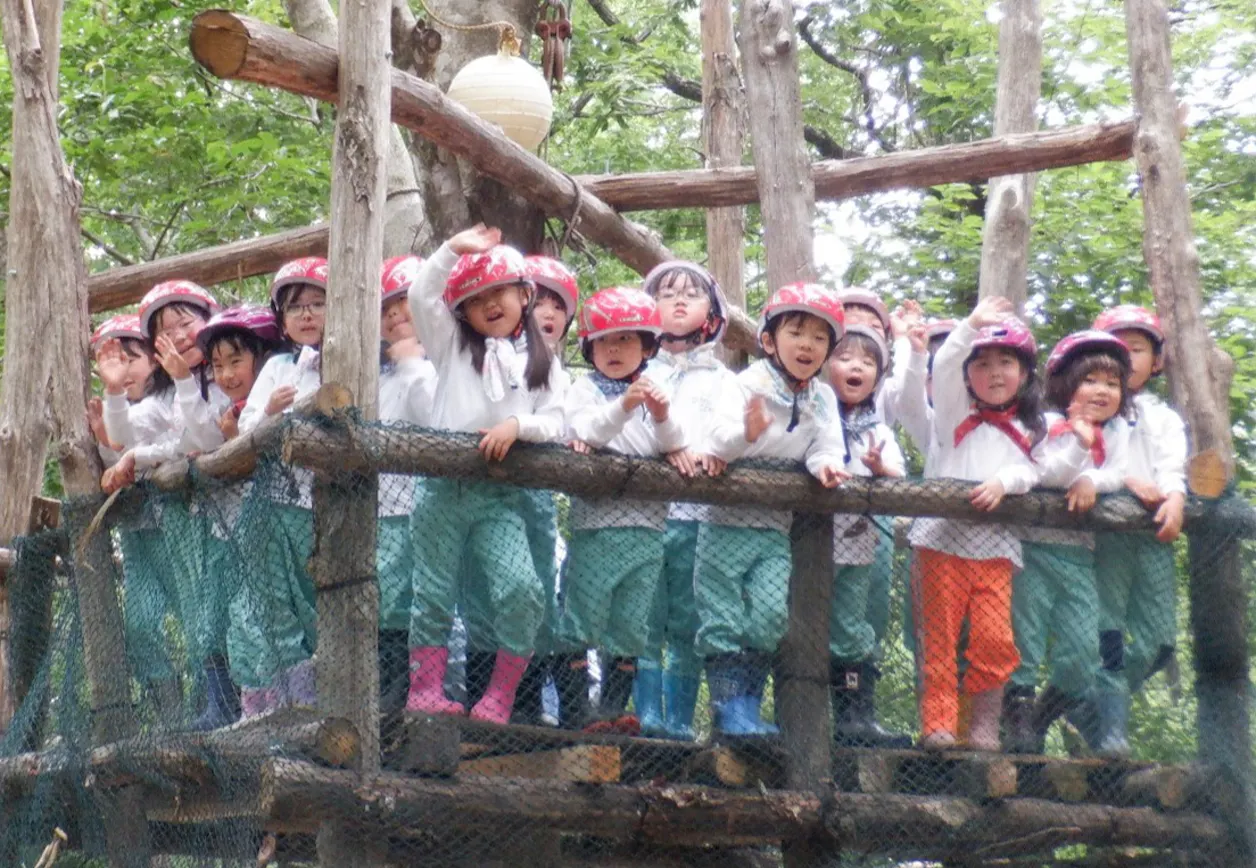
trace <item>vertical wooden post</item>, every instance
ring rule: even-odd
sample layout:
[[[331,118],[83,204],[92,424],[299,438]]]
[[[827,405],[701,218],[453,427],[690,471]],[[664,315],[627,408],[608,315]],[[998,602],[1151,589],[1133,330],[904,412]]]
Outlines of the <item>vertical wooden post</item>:
[[[1027,298],[1027,272],[1032,205],[1036,176],[1031,173],[991,178],[987,188],[978,295],[1008,297],[1022,314]],[[1041,90],[1042,42],[1042,19],[1038,0],[1002,0],[998,51],[998,86],[996,98],[994,136],[1037,130],[1036,110]]]
[[[328,318],[323,344],[323,378],[348,387],[364,420],[376,419],[378,406],[380,290],[386,183],[386,152],[389,140],[390,8],[388,0],[342,3],[339,31],[339,108],[334,141],[329,263]],[[363,772],[379,769],[378,585],[376,580],[377,478],[372,475],[319,479],[315,486],[315,544],[311,570],[317,593],[317,685],[321,712],[350,719],[360,733]],[[325,822],[317,834],[320,866],[359,866],[373,863],[363,830]]]
[[[706,168],[721,168],[741,165],[744,148],[745,102],[737,66],[730,0],[702,0],[701,11],[703,125],[703,142]],[[707,242],[710,271],[723,289],[730,303],[744,310],[746,306],[743,270],[745,220],[742,207],[724,207],[706,209]],[[745,352],[730,352],[725,360],[734,368],[743,368],[747,360]]]
[[[750,127],[765,236],[769,290],[798,280],[814,280],[813,241],[814,188],[804,144],[799,75],[792,5],[784,0],[741,0],[739,44],[750,112]],[[779,652],[775,688],[777,714],[786,748],[787,785],[825,794],[831,774],[828,688],[828,623],[832,576],[832,517],[809,514],[796,516],[788,633]],[[823,864],[821,848],[809,841],[792,843],[783,850],[788,868]]]

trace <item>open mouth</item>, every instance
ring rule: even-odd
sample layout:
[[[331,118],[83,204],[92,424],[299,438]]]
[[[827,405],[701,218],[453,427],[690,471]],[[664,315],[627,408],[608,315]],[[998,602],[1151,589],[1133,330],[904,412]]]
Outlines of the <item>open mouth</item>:
[[[498,311],[487,312],[485,316],[486,321],[490,323],[494,323],[504,318],[504,312]]]
[[[812,357],[808,355],[800,355],[795,358],[798,365],[806,367],[812,365],[814,361]]]
[[[848,387],[854,390],[860,389],[865,382],[861,376],[854,375],[847,377],[845,382]]]
[[[541,323],[541,329],[542,333],[547,336],[553,336],[557,332],[556,326],[552,323]]]

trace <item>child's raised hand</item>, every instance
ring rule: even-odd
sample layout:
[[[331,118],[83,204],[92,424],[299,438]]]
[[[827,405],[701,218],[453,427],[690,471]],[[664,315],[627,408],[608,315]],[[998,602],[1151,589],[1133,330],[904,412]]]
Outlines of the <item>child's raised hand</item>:
[[[276,415],[283,412],[294,404],[297,392],[296,386],[290,385],[285,385],[279,387],[272,392],[267,402],[265,409],[266,415]]]
[[[890,318],[893,338],[897,339],[909,335],[910,329],[914,326],[923,324],[923,310],[915,300],[907,300],[893,311]]]
[[[663,390],[645,378],[643,378],[637,382],[645,382],[645,406],[656,423],[662,423],[667,421],[669,415],[670,403],[669,399]]]
[[[479,433],[483,435],[478,447],[485,459],[491,461],[502,461],[519,436],[519,422],[517,418],[512,416],[488,429],[480,429]]]
[[[835,465],[822,466],[817,476],[823,487],[828,488],[833,488],[838,486],[851,479],[852,475],[847,471]]]
[[[630,413],[638,408],[645,402],[648,388],[648,381],[642,379],[638,379],[629,386],[621,399],[622,406],[624,411]]]
[[[995,296],[989,296],[980,300],[968,318],[969,325],[977,329],[998,324],[1004,321],[1013,315],[1015,311],[1013,303],[1008,299]]]
[[[1092,447],[1096,439],[1096,427],[1086,416],[1085,410],[1079,402],[1073,401],[1068,408],[1068,421],[1074,433],[1083,447],[1087,449]]]
[[[90,431],[99,444],[114,451],[121,451],[121,447],[113,443],[109,439],[103,418],[103,403],[100,397],[94,396],[87,401],[87,419]]]
[[[178,351],[173,341],[165,335],[156,337],[156,356],[159,362],[173,380],[183,380],[191,376],[191,370],[185,359]]]
[[[885,445],[884,441],[878,442],[873,433],[869,431],[868,438],[868,447],[861,459],[862,462],[873,476],[886,476],[891,475],[884,463],[882,454]]]
[[[120,395],[125,393],[125,382],[128,371],[128,361],[120,341],[114,337],[102,342],[96,352],[97,371],[107,393],[114,395]]]
[[[453,236],[448,242],[450,249],[455,253],[460,255],[484,253],[501,243],[502,234],[500,229],[495,227],[488,227],[484,224],[480,223]]]
[[[399,339],[389,344],[386,352],[391,362],[398,363],[406,359],[423,359],[423,350],[417,339],[413,337]]]
[[[1166,497],[1155,514],[1154,520],[1158,526],[1156,537],[1162,543],[1174,542],[1181,533],[1184,517],[1185,496],[1179,492],[1174,492]]]
[[[1070,486],[1067,492],[1067,500],[1069,512],[1086,512],[1093,508],[1097,498],[1097,489],[1093,480],[1086,476],[1081,476]]]
[[[133,451],[126,451],[115,464],[106,470],[102,477],[101,484],[102,491],[107,494],[111,494],[124,487],[134,484],[136,471],[135,462],[135,456]]]
[[[744,414],[744,438],[749,443],[755,443],[772,424],[772,416],[766,405],[766,399],[761,395],[755,395],[746,402]]]
[[[909,327],[907,331],[907,336],[913,353],[918,355],[927,353],[928,348],[927,333],[927,327],[922,323],[918,323]]]
[[[1005,495],[1006,491],[1004,484],[997,478],[993,478],[974,487],[970,492],[970,503],[977,509],[983,511],[993,511],[1001,502]]]
[[[239,435],[238,422],[238,414],[235,408],[231,407],[219,419],[217,424],[226,441],[233,439]]]
[[[1166,496],[1154,482],[1136,477],[1126,477],[1124,481],[1125,487],[1137,498],[1141,501],[1145,508],[1151,509],[1160,505],[1166,500]]]

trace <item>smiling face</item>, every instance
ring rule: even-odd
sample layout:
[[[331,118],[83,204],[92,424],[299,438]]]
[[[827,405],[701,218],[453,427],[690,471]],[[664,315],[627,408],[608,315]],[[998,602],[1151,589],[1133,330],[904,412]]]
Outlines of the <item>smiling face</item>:
[[[247,399],[256,375],[256,357],[242,342],[229,335],[215,341],[209,350],[215,384],[234,402]]]
[[[508,284],[491,288],[472,296],[462,303],[460,310],[467,323],[478,333],[487,338],[508,338],[516,332],[523,317],[528,297],[528,287],[523,284]]]
[[[832,343],[832,331],[825,321],[811,314],[787,313],[776,318],[770,328],[763,333],[761,340],[764,351],[769,355],[775,355],[781,365],[795,379],[805,381],[816,375],[826,363]]]
[[[207,321],[200,308],[186,304],[170,304],[160,309],[153,319],[154,337],[166,337],[173,341],[177,350],[189,367],[195,368],[204,361],[203,355],[196,343],[196,337]]]
[[[284,302],[282,323],[284,332],[295,344],[302,346],[316,346],[321,344],[326,318],[326,295],[324,290],[310,285],[302,285],[294,288]]]
[[[828,365],[829,380],[842,404],[854,406],[867,400],[874,392],[878,383],[879,361],[875,348],[870,347],[863,341],[852,340],[850,335],[838,347]]]
[[[149,377],[156,366],[156,362],[146,346],[136,339],[124,339],[122,343],[123,351],[127,360],[127,369],[123,384],[126,396],[129,401],[134,402],[143,398]]]
[[[381,339],[390,344],[403,339],[415,337],[416,333],[413,325],[413,321],[407,298],[403,295],[388,301],[383,307],[381,313]]]
[[[655,298],[664,330],[664,346],[669,345],[666,336],[671,335],[679,336],[689,334],[701,328],[707,321],[711,313],[711,300],[706,290],[695,281],[692,275],[684,271],[678,270],[668,275],[660,284]]]
[[[1105,423],[1116,415],[1121,406],[1122,385],[1120,375],[1114,371],[1101,368],[1088,372],[1078,385],[1072,397],[1074,402],[1080,405],[1085,418],[1092,423],[1101,424]]]
[[[566,310],[561,299],[556,293],[544,288],[538,288],[536,300],[532,307],[532,316],[542,334],[549,349],[554,352],[561,341],[567,322]]]
[[[966,364],[965,375],[973,395],[983,404],[996,407],[1008,404],[1016,398],[1028,378],[1029,373],[1019,356],[1014,351],[1000,347],[984,347]]]
[[[605,376],[612,379],[622,379],[630,376],[640,368],[645,358],[645,349],[640,332],[619,332],[594,338],[591,344],[592,363],[597,370]]]
[[[1129,349],[1131,358],[1130,374],[1127,382],[1131,392],[1139,392],[1146,384],[1151,377],[1162,369],[1162,360],[1155,343],[1149,335],[1140,329],[1128,329],[1115,332],[1115,336],[1124,342]]]

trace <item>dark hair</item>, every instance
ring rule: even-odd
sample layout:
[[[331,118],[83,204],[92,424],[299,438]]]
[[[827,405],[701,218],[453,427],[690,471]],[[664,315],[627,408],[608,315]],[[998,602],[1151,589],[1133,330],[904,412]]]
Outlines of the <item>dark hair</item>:
[[[154,312],[150,322],[154,343],[156,338],[157,324],[165,311],[170,310],[199,318],[203,321],[208,321],[209,316],[203,307],[187,302],[172,302],[162,306]]]
[[[1048,406],[1065,415],[1076,391],[1086,377],[1095,372],[1105,372],[1114,375],[1120,383],[1120,402],[1116,415],[1122,417],[1128,417],[1130,410],[1129,391],[1128,387],[1129,365],[1115,353],[1105,349],[1096,349],[1078,352],[1066,361],[1065,365],[1047,379],[1046,394]]]
[[[1015,416],[1029,432],[1031,437],[1031,445],[1035,446],[1046,437],[1047,429],[1043,412],[1044,398],[1042,385],[1038,377],[1033,359],[1011,349],[995,347],[1004,351],[1013,353],[1027,373],[1025,382],[1012,402],[1016,410]],[[980,400],[972,392],[968,377],[968,367],[978,353],[974,353],[963,364],[963,378],[971,396],[980,404]]]
[[[660,342],[653,333],[642,331],[632,332],[641,338],[644,361],[648,361],[656,355],[660,345]],[[582,344],[581,349],[582,356],[588,364],[593,365],[592,354],[592,345],[593,341],[589,341],[587,345]]]
[[[294,357],[300,353],[301,347],[290,338],[284,325],[284,312],[289,303],[298,297],[300,293],[306,289],[313,289],[322,292],[326,299],[326,289],[305,281],[286,285],[280,288],[277,297],[272,305],[280,330],[280,339],[277,351],[291,353]]]
[[[548,389],[550,372],[553,356],[545,343],[543,334],[531,315],[531,303],[523,307],[521,324],[523,334],[526,338],[528,359],[525,368],[525,380],[528,391]],[[454,312],[459,329],[459,344],[462,349],[470,349],[473,366],[477,372],[482,374],[486,348],[485,336],[476,331],[459,312]]]
[[[153,335],[147,344],[150,353],[155,356],[156,324],[164,310],[171,310],[200,318],[203,322],[207,322],[209,318],[203,308],[186,302],[172,302],[155,312],[152,319]],[[174,382],[159,362],[155,366],[145,386],[145,396],[165,394],[174,388]],[[202,363],[192,370],[192,374],[197,380],[203,400],[208,398],[208,386],[213,380],[207,358]]]
[[[934,358],[938,350],[945,342],[949,336],[949,332],[932,336],[928,339],[927,346],[927,374],[931,375],[933,371]]]
[[[246,329],[241,328],[220,332],[208,342],[207,351],[207,362],[212,370],[212,358],[214,350],[221,345],[226,345],[229,349],[239,352],[249,352],[254,357],[254,377],[258,374],[271,352],[272,346],[270,342],[264,341],[253,332]]]
[[[710,272],[695,263],[677,261],[656,272],[652,271],[643,285],[643,290],[655,300],[664,283],[670,284],[680,275],[688,276],[691,281],[706,292],[710,307],[706,321],[696,332],[686,336],[673,336],[665,335],[665,337],[691,337],[697,332],[702,332],[704,328],[710,333],[703,335],[698,345],[712,342],[724,319],[720,314],[719,291],[718,285]]]
[[[136,357],[142,355],[148,357],[151,361],[154,355],[153,350],[147,342],[138,338],[128,337],[123,337],[119,341],[124,353],[132,357]]]
[[[566,303],[560,295],[552,290],[539,284],[535,284],[534,299],[549,298],[556,302],[561,309],[566,313]],[[571,325],[574,321],[574,317],[567,317],[562,331],[560,337],[565,338],[570,330]]]
[[[771,336],[775,344],[777,331],[783,324],[796,322],[801,323],[808,317],[812,317],[824,323],[829,335],[829,342],[826,357],[831,356],[837,345],[836,334],[832,326],[816,315],[803,311],[792,310],[778,315],[769,320],[766,325],[765,333]]]

